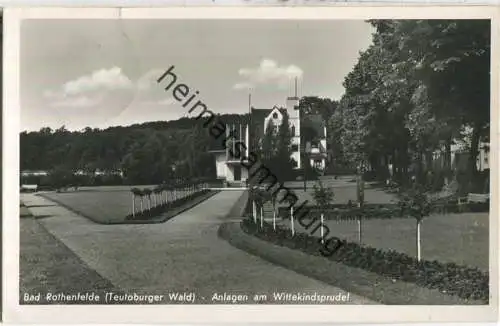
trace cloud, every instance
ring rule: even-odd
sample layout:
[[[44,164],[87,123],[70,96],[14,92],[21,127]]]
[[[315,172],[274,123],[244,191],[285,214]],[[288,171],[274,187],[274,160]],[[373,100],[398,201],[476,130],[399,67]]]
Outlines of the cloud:
[[[137,88],[140,90],[147,90],[151,89],[153,85],[155,85],[158,78],[163,74],[165,70],[163,69],[152,69],[139,78],[137,82]]]
[[[117,67],[115,67],[108,69],[102,69],[95,71],[88,75],[82,76],[74,80],[65,83],[62,88],[63,93],[67,95],[74,95],[83,94],[89,92],[105,90],[110,90],[129,89],[133,87],[133,83],[127,76],[123,74],[121,68]]]
[[[51,103],[52,108],[53,107],[62,107],[81,108],[85,108],[94,106],[98,104],[101,100],[101,98],[92,98],[85,96],[78,96],[76,97],[72,97],[55,101]]]
[[[111,91],[134,89],[134,83],[123,73],[121,68],[115,66],[108,69],[102,69],[96,70],[91,73],[66,82],[58,89],[54,90],[44,90],[43,97],[51,101],[50,105],[54,107],[88,107],[96,105],[100,102],[105,94]]]
[[[157,100],[150,100],[142,101],[141,104],[148,105],[158,105],[167,106],[181,103],[172,97],[168,97],[163,99]]]
[[[295,65],[281,66],[275,61],[270,59],[263,59],[257,68],[241,68],[238,73],[244,80],[234,85],[232,89],[245,89],[257,87],[261,85],[269,86],[273,85],[282,88],[288,88],[291,80],[296,77],[300,78],[304,74],[301,68]]]

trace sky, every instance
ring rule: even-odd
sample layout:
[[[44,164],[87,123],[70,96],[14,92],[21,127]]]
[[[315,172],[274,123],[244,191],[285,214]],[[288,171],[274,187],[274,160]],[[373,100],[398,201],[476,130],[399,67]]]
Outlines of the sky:
[[[21,27],[20,71],[21,75],[21,129],[32,131],[45,127],[58,128],[64,125],[68,130],[80,130],[86,127],[100,128],[154,121],[174,120],[190,115],[180,102],[173,97],[172,90],[179,82],[189,87],[188,97],[194,95],[215,113],[248,113],[248,93],[252,93],[252,106],[259,108],[271,108],[275,105],[285,106],[286,97],[294,94],[294,79],[298,80],[298,96],[318,96],[339,99],[344,91],[342,82],[358,60],[359,54],[371,44],[372,27],[362,20],[301,20],[39,20],[25,20]],[[173,87],[165,91],[172,78],[161,83],[155,82],[171,65],[177,78]]]

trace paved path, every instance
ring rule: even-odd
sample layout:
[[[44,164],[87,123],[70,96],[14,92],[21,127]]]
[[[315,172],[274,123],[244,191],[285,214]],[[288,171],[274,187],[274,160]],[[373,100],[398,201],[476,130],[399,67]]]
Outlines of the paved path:
[[[222,222],[241,219],[225,217],[242,192],[240,191],[223,191],[192,209],[163,224],[135,225],[101,225],[93,223],[44,198],[30,194],[22,194],[21,199],[35,215],[52,215],[40,220],[49,231],[66,245],[90,267],[109,280],[117,287],[125,291],[147,294],[166,294],[172,291],[183,291],[196,292],[198,298],[205,298],[205,302],[210,303],[214,293],[243,294],[253,295],[257,293],[266,294],[270,297],[274,291],[291,293],[302,292],[316,292],[329,295],[347,294],[342,290],[275,265],[235,248],[217,236],[218,227]],[[350,293],[350,304],[368,304],[373,302]]]

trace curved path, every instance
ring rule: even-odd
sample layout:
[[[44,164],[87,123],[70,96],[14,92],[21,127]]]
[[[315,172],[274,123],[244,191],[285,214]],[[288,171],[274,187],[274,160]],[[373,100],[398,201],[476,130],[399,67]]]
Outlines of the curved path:
[[[149,294],[166,294],[173,291],[196,292],[197,303],[225,303],[212,300],[214,294],[267,294],[269,301],[273,292],[313,292],[330,295],[347,294],[345,291],[270,263],[233,247],[228,243],[217,236],[219,225],[230,220],[239,221],[241,217],[226,217],[228,213],[243,191],[224,191],[163,224],[133,225],[101,225],[93,223],[42,197],[29,194],[22,194],[22,199],[35,215],[52,215],[50,217],[39,220],[54,236],[60,240],[85,262],[91,268],[110,281],[118,288],[128,293]],[[348,304],[368,304],[373,302],[350,293]]]

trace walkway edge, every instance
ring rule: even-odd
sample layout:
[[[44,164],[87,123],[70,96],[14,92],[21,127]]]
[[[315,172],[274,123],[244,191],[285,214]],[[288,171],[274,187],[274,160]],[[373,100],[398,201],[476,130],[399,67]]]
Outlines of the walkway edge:
[[[246,189],[237,200],[231,208],[226,217],[230,218],[232,217],[236,217],[243,216],[247,207],[248,203],[249,193],[248,189],[244,188]]]
[[[221,225],[218,231],[218,236],[233,246],[239,249],[270,262],[301,274],[315,279],[383,304],[392,305],[485,305],[479,301],[468,301],[457,297],[444,294],[438,291],[419,287],[414,284],[400,281],[394,282],[390,279],[358,268],[350,267],[340,263],[326,259],[320,256],[315,256],[296,250],[272,244],[245,233],[238,222],[228,222]]]

